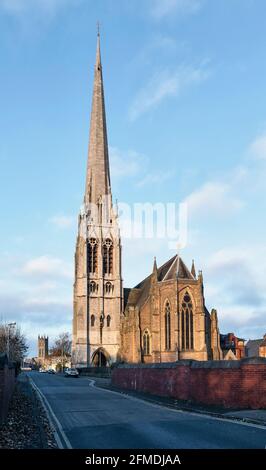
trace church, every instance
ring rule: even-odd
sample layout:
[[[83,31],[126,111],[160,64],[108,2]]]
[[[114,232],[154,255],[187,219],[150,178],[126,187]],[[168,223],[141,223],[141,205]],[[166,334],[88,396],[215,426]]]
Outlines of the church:
[[[222,360],[217,314],[214,308],[210,313],[205,305],[203,276],[201,270],[197,276],[194,261],[190,270],[178,254],[159,267],[154,258],[150,275],[132,288],[124,288],[122,277],[122,248],[119,227],[118,216],[112,201],[112,197],[102,67],[100,47],[100,37],[98,33],[91,118],[87,169],[84,202],[78,217],[78,231],[75,255],[75,269],[72,342],[72,362],[76,367],[109,366],[115,362],[144,363],[172,362],[184,359],[205,360]]]

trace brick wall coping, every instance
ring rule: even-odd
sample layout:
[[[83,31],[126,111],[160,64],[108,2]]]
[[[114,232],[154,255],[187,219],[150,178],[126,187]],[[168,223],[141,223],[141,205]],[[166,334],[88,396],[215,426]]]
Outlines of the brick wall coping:
[[[229,361],[225,360],[215,361],[204,361],[186,360],[182,360],[175,362],[162,363],[142,364],[143,363],[133,364],[125,363],[116,365],[115,368],[130,369],[172,369],[177,368],[181,366],[186,366],[195,369],[236,369],[240,368],[244,365],[257,365],[266,366],[266,358],[254,357],[255,358],[246,358],[239,360],[235,360]]]

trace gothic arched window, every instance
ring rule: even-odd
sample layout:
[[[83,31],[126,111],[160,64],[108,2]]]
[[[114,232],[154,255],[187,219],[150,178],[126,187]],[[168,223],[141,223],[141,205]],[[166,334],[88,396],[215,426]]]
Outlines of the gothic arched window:
[[[103,270],[104,274],[111,274],[113,271],[113,244],[111,239],[106,239],[103,246]]]
[[[96,292],[98,287],[96,283],[93,281],[92,280],[89,284],[89,291],[91,294]]]
[[[190,296],[187,291],[184,296],[182,304],[181,317],[182,342],[182,350],[190,350],[194,348],[194,333],[193,312],[193,308],[192,301]]]
[[[113,286],[111,282],[107,282],[105,286],[105,290],[107,294],[110,294],[112,292],[113,288]]]
[[[87,268],[89,273],[95,273],[97,270],[97,241],[95,238],[91,238],[88,243],[87,254]]]
[[[95,325],[95,316],[93,315],[91,315],[91,327],[94,327]]]
[[[170,304],[168,301],[165,306],[165,348],[166,350],[170,350],[171,348],[171,313]]]
[[[111,317],[109,314],[107,317],[107,327],[110,327],[111,323]]]
[[[144,355],[149,355],[150,353],[150,336],[148,331],[146,329],[143,335],[143,351]]]

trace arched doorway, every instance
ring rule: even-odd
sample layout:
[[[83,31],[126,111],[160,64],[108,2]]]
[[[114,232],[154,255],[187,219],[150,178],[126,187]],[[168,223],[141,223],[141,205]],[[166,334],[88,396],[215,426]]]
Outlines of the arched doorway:
[[[109,356],[104,349],[100,348],[101,349],[96,350],[93,355],[92,358],[92,365],[95,367],[108,367],[109,365]]]

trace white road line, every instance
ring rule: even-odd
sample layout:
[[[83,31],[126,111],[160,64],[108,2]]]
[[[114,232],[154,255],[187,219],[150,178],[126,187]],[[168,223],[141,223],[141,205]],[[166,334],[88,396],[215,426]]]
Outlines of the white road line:
[[[33,379],[29,377],[30,382],[35,391],[37,392],[39,396],[43,406],[45,410],[53,431],[59,448],[63,450],[66,446],[68,449],[72,449],[72,446],[64,431],[63,430],[62,426],[58,419],[54,413],[47,399],[33,380]],[[59,436],[59,432],[64,440],[64,444],[60,436]]]
[[[251,427],[259,429],[266,431],[266,427],[258,424],[250,423],[228,418],[218,417],[213,416],[206,414],[200,413],[196,413],[192,411],[186,410],[176,409],[165,406],[161,404],[155,403],[136,397],[131,396],[126,394],[126,389],[123,393],[99,387],[95,384],[95,380],[89,379],[90,383],[90,386],[106,392],[122,396],[133,401],[141,402],[152,406],[158,408],[171,411],[178,413],[187,413],[192,416],[199,417],[206,419],[214,420],[231,423],[243,426]]]

